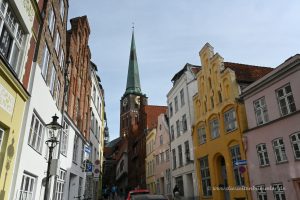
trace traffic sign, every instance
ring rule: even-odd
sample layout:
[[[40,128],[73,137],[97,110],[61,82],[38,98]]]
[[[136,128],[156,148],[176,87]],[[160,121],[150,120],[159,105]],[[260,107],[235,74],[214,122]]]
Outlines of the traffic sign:
[[[247,160],[238,160],[234,162],[234,165],[237,166],[243,165],[247,165]]]

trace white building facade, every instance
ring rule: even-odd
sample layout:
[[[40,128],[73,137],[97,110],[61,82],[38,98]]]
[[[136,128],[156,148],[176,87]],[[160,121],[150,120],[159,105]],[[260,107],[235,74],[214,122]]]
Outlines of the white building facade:
[[[192,97],[197,91],[196,73],[199,71],[200,67],[193,65],[187,63],[182,70],[175,75],[172,80],[173,86],[167,95],[168,110],[169,118],[169,129],[171,144],[170,154],[171,160],[171,183],[172,191],[176,184],[180,191],[180,196],[184,199],[191,199],[197,196],[198,193],[197,188],[197,179],[195,173],[193,150],[193,144],[191,135],[192,131],[191,125],[193,124],[194,116]]]

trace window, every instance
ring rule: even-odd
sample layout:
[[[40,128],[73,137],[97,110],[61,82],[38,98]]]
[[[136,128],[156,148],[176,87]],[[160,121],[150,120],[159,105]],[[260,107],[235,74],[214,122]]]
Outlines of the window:
[[[4,130],[0,128],[0,151],[1,153],[2,144],[4,136]]]
[[[57,104],[57,106],[59,106],[60,94],[60,89],[61,85],[59,80],[57,79],[56,85],[55,100]]]
[[[244,184],[244,177],[242,177],[242,175],[239,170],[239,166],[233,166],[233,170],[235,179],[236,186],[243,186]],[[232,161],[232,163],[236,163],[234,162],[241,160],[240,149],[238,145],[231,147],[230,149]]]
[[[164,152],[163,152],[160,154],[161,158],[161,162],[162,164],[165,160],[164,156]]]
[[[78,196],[82,197],[81,196],[82,193],[83,189],[82,191],[83,187],[83,178],[81,177],[79,177],[79,181],[78,190]]]
[[[66,178],[66,171],[62,169],[59,170],[59,175],[57,179],[56,185],[55,196],[55,200],[63,200],[64,186]]]
[[[79,139],[77,135],[76,134],[74,138],[73,153],[73,159],[72,157],[73,162],[77,163],[78,148],[79,146]]]
[[[160,135],[160,145],[164,144],[163,143],[163,135]]]
[[[58,56],[59,54],[59,49],[61,41],[61,37],[60,36],[59,31],[57,31],[55,41],[55,49]]]
[[[180,135],[180,125],[179,120],[176,121],[176,125],[177,137],[181,136]]]
[[[35,113],[33,113],[31,123],[29,135],[28,144],[38,152],[41,153],[42,149],[43,142],[44,128],[43,124],[42,123]]]
[[[184,94],[184,90],[182,89],[181,88],[180,95],[181,102],[181,106],[182,108],[185,104]]]
[[[260,200],[267,200],[267,193],[265,187],[265,185],[256,185],[258,186],[254,186],[256,187],[257,195],[257,199]]]
[[[292,92],[291,87],[289,84],[281,88],[276,91],[277,95],[277,97],[280,109],[281,115],[284,116],[291,113],[296,111],[296,108]]]
[[[286,200],[286,198],[283,185],[280,183],[275,183],[277,184],[272,184],[272,186],[274,190],[273,189],[274,199],[277,200]]]
[[[222,95],[220,91],[218,91],[219,103],[222,103]]]
[[[54,88],[56,77],[56,70],[54,64],[52,64],[52,70],[50,82],[50,86],[49,84],[51,94],[54,95]]]
[[[183,162],[182,151],[182,147],[180,144],[178,147],[179,161],[179,167],[183,166]]]
[[[208,157],[206,156],[200,159],[200,170],[202,186],[203,196],[212,196],[211,186],[210,171],[209,172]]]
[[[175,126],[171,125],[171,139],[173,142],[174,138],[174,127]]]
[[[156,165],[159,165],[159,155],[156,155]]]
[[[177,95],[174,99],[175,105],[175,114],[178,110],[178,100]]]
[[[0,52],[3,56],[9,63],[14,71],[19,75],[20,71],[20,65],[18,65],[18,61],[22,59],[21,58],[20,56],[22,52],[24,44],[23,40],[25,35],[23,30],[21,24],[15,15],[9,4],[5,1],[1,1],[0,6],[1,6],[0,23],[0,28],[1,26],[0,33]]]
[[[225,127],[226,132],[230,132],[236,129],[237,129],[237,124],[235,111],[234,109],[230,109],[230,110],[224,113],[224,117]]]
[[[183,132],[187,131],[187,121],[185,113],[182,117],[182,126]]]
[[[269,160],[267,151],[266,144],[262,143],[263,144],[258,144],[256,148],[257,148],[257,153],[259,161],[260,166],[268,166],[269,164]]]
[[[55,20],[54,10],[52,6],[51,7],[51,8],[49,12],[48,21],[48,26],[51,34],[53,37],[54,32]]]
[[[45,81],[47,80],[47,76],[49,63],[50,57],[49,50],[47,45],[46,43],[44,50],[42,62],[42,64],[41,68],[42,72],[41,72],[43,77]]]
[[[64,0],[60,0],[60,15],[62,20],[64,20],[64,13],[65,11]]]
[[[265,98],[263,97],[255,101],[254,102],[254,108],[256,117],[257,125],[260,125],[268,122],[269,121],[268,117],[267,108],[265,101]]]
[[[198,144],[202,144],[206,143],[206,136],[205,127],[203,127],[205,126],[201,127],[197,129],[198,139]]]
[[[294,134],[293,133],[290,137],[290,141],[291,139],[292,146],[294,153],[295,159],[298,159],[296,160],[300,159],[300,134],[299,132]],[[0,144],[1,146],[1,141]]]
[[[169,149],[167,149],[165,155],[166,153],[166,161],[169,161]]]
[[[171,118],[173,115],[173,110],[172,103],[170,103],[169,106],[169,112]]]
[[[213,97],[210,97],[211,105],[211,109],[215,108],[214,107],[214,101]]]
[[[284,143],[282,138],[276,138],[278,139],[274,139],[272,143],[273,143],[273,147],[276,159],[276,162],[279,163],[286,162],[287,160],[287,156],[286,156]]]
[[[67,153],[68,143],[69,129],[69,125],[65,122],[64,121],[63,129],[61,137],[61,142],[60,146],[61,144],[60,150],[61,154],[65,155],[66,157]]]
[[[185,141],[184,145],[185,147],[185,153],[186,163],[190,163],[191,159],[190,158],[190,154],[189,141]]]
[[[176,150],[174,149],[172,150],[173,162],[173,170],[177,168],[176,163]]]
[[[214,119],[209,122],[210,123],[211,139],[215,139],[215,138],[219,137],[219,124],[218,119]]]
[[[64,52],[63,48],[61,48],[59,62],[60,60],[60,66],[62,70],[64,67]]]
[[[81,164],[83,167],[84,162],[83,164],[84,158],[84,144],[82,140],[81,141]],[[95,154],[97,153],[95,152],[94,152]]]
[[[20,197],[17,199],[31,200],[35,199],[35,194],[34,194],[36,183],[36,177],[33,176],[26,173],[24,173],[22,178],[21,187],[18,196]]]
[[[94,133],[94,128],[93,130],[94,126],[94,123],[95,119],[93,111],[91,111],[91,124],[90,128],[93,133]],[[124,123],[123,122],[123,124],[124,124]]]

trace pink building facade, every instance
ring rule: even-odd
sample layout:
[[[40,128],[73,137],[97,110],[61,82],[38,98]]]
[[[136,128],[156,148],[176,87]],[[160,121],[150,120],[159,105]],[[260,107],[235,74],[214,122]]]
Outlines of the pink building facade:
[[[171,196],[172,193],[171,188],[171,182],[170,161],[170,139],[167,118],[166,114],[160,114],[158,117],[157,127],[157,131],[155,140],[154,149],[154,154],[156,163],[155,164],[155,169],[154,171],[156,183],[156,193],[158,194],[162,194],[166,196]]]
[[[264,200],[268,199],[283,200],[288,199],[293,200],[300,199],[300,88],[300,55],[298,54],[287,60],[265,76],[247,87],[243,92],[242,96],[244,100],[247,114],[248,128],[244,135],[244,139],[247,159],[247,167],[250,178],[250,184],[257,189],[252,191],[252,195],[253,199]]]

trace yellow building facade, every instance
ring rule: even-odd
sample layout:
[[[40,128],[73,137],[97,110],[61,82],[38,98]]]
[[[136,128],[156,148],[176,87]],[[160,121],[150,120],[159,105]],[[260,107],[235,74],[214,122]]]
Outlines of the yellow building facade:
[[[145,164],[146,170],[146,181],[147,189],[149,189],[152,194],[154,194],[156,193],[155,174],[155,162],[154,151],[154,147],[156,135],[156,128],[153,128],[153,129],[149,131],[146,137],[146,161],[145,159],[146,165]]]
[[[247,128],[245,111],[244,106],[238,99],[241,89],[243,85],[236,74],[237,70],[243,69],[242,65],[233,63],[225,63],[219,54],[215,54],[211,45],[207,43],[202,49],[199,54],[201,60],[202,68],[197,75],[198,92],[193,98],[195,110],[195,122],[193,128],[193,133],[194,151],[198,184],[199,195],[201,199],[228,200],[240,200],[251,199],[250,191],[243,190],[243,186],[249,186],[249,179],[245,166],[234,166],[236,160],[245,160],[245,152],[242,139],[242,133]]]
[[[22,124],[26,101],[29,99],[29,95],[26,91],[21,84],[13,71],[9,67],[7,63],[1,57],[0,60],[0,174],[0,199],[7,199],[11,183],[14,165],[17,152],[17,147],[20,135],[21,128]]]

